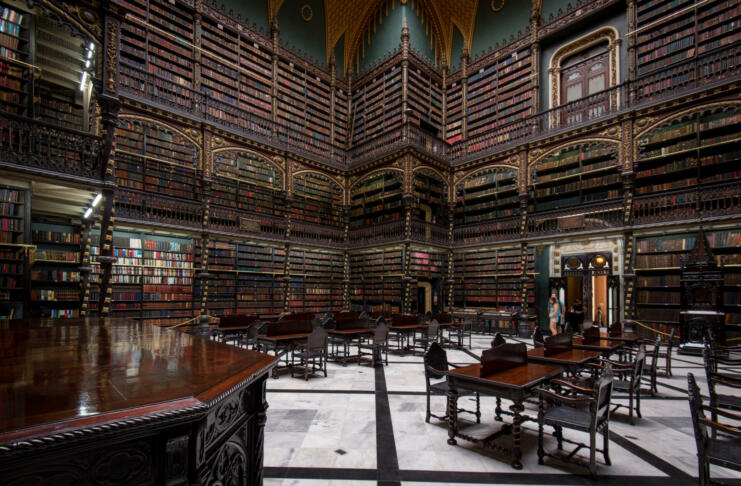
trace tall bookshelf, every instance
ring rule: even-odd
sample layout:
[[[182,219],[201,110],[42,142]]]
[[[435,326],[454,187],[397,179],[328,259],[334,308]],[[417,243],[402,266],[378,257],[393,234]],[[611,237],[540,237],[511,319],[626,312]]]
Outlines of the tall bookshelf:
[[[644,195],[660,193],[675,194],[675,203],[686,203],[695,200],[695,194],[686,192],[687,188],[727,182],[741,178],[741,171],[738,166],[738,161],[741,157],[741,107],[727,107],[722,109],[698,111],[670,121],[640,137],[637,142],[639,148],[636,164],[636,195]],[[637,198],[636,209],[641,209],[644,203]]]
[[[510,169],[495,168],[472,175],[459,184],[456,189],[456,198],[455,223],[458,225],[479,223],[495,219],[516,216],[519,212],[519,201],[517,187],[517,172]]]
[[[595,142],[566,147],[549,155],[531,167],[531,179],[535,209],[537,211],[568,207],[580,204],[599,202],[616,199],[622,197],[622,185],[617,145],[600,142]]]
[[[222,206],[234,208],[250,212],[279,216],[283,216],[285,212],[285,194],[283,190],[283,175],[281,171],[258,155],[252,152],[236,150],[231,150],[214,153],[214,170],[212,203]]]
[[[240,85],[239,80],[239,36],[237,32],[204,15],[200,27],[202,55],[201,60],[201,91],[207,99],[217,100],[232,106],[236,106],[240,97],[239,92]],[[217,119],[222,119],[232,124],[239,124],[239,119],[235,114],[209,104],[207,115]]]
[[[412,109],[414,114],[410,117],[410,121],[415,124],[419,125],[436,135],[440,135],[442,124],[442,90],[441,81],[437,75],[432,73],[430,69],[423,65],[421,67],[414,64],[417,62],[413,57],[414,63],[410,63],[408,70],[408,105]]]
[[[368,177],[354,186],[351,192],[350,227],[354,228],[401,219],[402,215],[402,178],[401,173],[394,171],[377,173]]]
[[[462,121],[463,117],[462,104],[462,85],[459,75],[450,84],[446,91],[446,143],[453,144],[462,140]]]
[[[264,244],[250,243],[239,243],[237,250],[237,314],[255,314],[265,317],[278,315],[284,311],[285,287],[282,278],[284,274],[286,261],[286,249],[282,247]]]
[[[315,173],[304,173],[294,177],[294,184],[293,201],[291,207],[292,217],[298,220],[339,227],[343,226],[343,192],[341,187],[331,179]]]
[[[385,312],[400,313],[402,308],[403,298],[403,248],[388,248],[358,253],[350,254],[351,292],[350,299],[351,309],[355,311]]]
[[[3,105],[3,111],[19,115],[27,115],[29,107],[30,84],[32,79],[31,73],[22,63],[32,63],[30,37],[32,16],[16,8],[0,2],[0,99]]]
[[[358,144],[376,137],[401,125],[402,71],[400,64],[390,64],[385,70],[374,76],[358,80],[357,86],[352,93],[352,144]]]
[[[128,118],[119,118],[116,133],[116,168],[114,173],[117,186],[135,190],[191,200],[199,198],[196,175],[199,161],[198,150],[193,143],[180,134],[166,127],[147,121],[141,121]]]
[[[20,318],[24,316],[24,310],[26,306],[29,275],[29,255],[28,248],[23,246],[27,241],[30,204],[30,192],[26,189],[4,186],[0,186],[0,319],[5,319],[11,317]]]
[[[420,205],[424,204],[429,209],[430,215],[430,221],[434,223],[444,223],[447,219],[447,185],[438,174],[427,169],[422,169],[414,172],[413,181],[413,193],[418,203],[415,208],[415,217],[422,221],[426,221],[426,210]]]
[[[237,242],[214,240],[208,240],[208,272],[211,276],[208,280],[208,291],[206,308],[208,315],[217,316],[233,315],[236,311],[237,279],[238,275],[237,266]],[[200,309],[201,301],[204,296],[201,279],[196,277],[193,288],[194,306],[196,310]],[[195,253],[194,258],[195,268],[198,272],[204,270],[202,259],[202,249],[203,241],[199,239],[195,243]]]
[[[466,115],[468,138],[471,139],[531,115],[533,111],[532,103],[531,66],[531,54],[528,47],[503,57],[493,59],[476,70],[472,69],[468,77],[468,85]],[[491,142],[483,139],[474,144],[473,150],[478,150],[477,145]]]
[[[460,308],[471,308],[521,311],[521,286],[520,279],[522,272],[521,249],[517,248],[510,248],[456,252],[454,256],[454,273],[455,277],[453,305]]]
[[[159,325],[175,324],[186,321],[193,316],[194,251],[195,247],[192,239],[175,237],[165,237],[143,233],[116,231],[113,236],[114,255],[118,258],[112,269],[111,284],[112,288],[111,315],[115,317],[128,317]],[[99,248],[95,246],[90,250],[93,257],[94,281],[98,281],[100,271],[96,256],[99,255]],[[100,236],[95,234],[93,241]]]
[[[340,88],[335,88],[335,121],[334,125],[335,137],[335,148],[342,150],[347,149],[348,135],[348,129],[350,121],[350,116],[348,112],[348,99],[349,95],[346,89]]]
[[[741,325],[741,229],[727,229],[705,233],[723,274],[723,301],[726,324],[737,326]]]
[[[288,309],[293,312],[307,312],[318,313],[339,311],[343,306],[344,254],[337,252],[329,252],[312,249],[292,248],[290,250],[290,271]]]
[[[703,3],[701,8],[693,7],[696,2],[689,0],[654,0],[637,3],[637,18],[639,33],[636,46],[637,64],[637,72],[639,76],[644,76],[723,47],[738,42],[741,38],[738,25],[741,8],[735,0],[713,0]],[[680,84],[690,79],[695,74],[690,69],[672,79],[673,83]],[[647,86],[644,95],[650,95],[652,89],[666,89],[671,87],[665,85]]]
[[[255,115],[267,119],[271,119],[272,105],[272,54],[261,44],[251,39],[247,36],[241,35],[239,42],[240,72],[239,91],[239,107]]]
[[[74,225],[38,222],[34,221],[32,225],[32,241],[36,248],[31,273],[31,290],[30,294],[31,314],[38,317],[62,318],[67,317],[78,317],[81,301],[80,287],[81,275],[79,270],[81,251],[81,237],[80,228]]]

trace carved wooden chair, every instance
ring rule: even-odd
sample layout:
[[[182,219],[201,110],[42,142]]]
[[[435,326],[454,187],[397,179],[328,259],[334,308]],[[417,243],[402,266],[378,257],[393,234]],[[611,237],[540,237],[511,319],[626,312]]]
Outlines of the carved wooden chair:
[[[721,368],[719,371],[719,365],[723,367],[734,367],[741,366],[741,359],[732,357],[726,350],[734,348],[715,345],[715,349],[707,345],[703,351],[704,361],[709,393],[710,403],[710,407],[714,410],[721,409],[737,412],[741,412],[741,373]],[[718,393],[717,386],[721,386],[731,389],[731,393]],[[717,416],[713,410],[711,418],[713,421],[717,421]]]
[[[542,330],[540,326],[536,326],[532,336],[533,340],[533,343],[534,347],[538,348],[540,347],[544,347],[545,343],[544,336]]]
[[[327,356],[328,336],[327,331],[320,326],[313,329],[309,335],[306,343],[298,343],[291,353],[291,375],[294,376],[297,370],[302,370],[304,379],[308,380],[309,375],[318,372],[323,372],[324,376],[327,377]]]
[[[568,462],[580,449],[588,447],[590,452],[589,470],[592,477],[596,478],[596,452],[601,452],[606,465],[611,465],[609,454],[609,423],[611,399],[614,380],[611,365],[607,364],[591,388],[586,388],[567,380],[557,379],[551,380],[549,389],[539,388],[538,439],[538,450],[539,464],[544,464],[544,456],[558,458]],[[554,455],[545,451],[543,444],[545,424],[554,428],[559,450],[563,450],[563,441],[578,446],[571,453],[564,457]],[[589,445],[563,438],[563,427],[588,432],[590,439]],[[603,449],[596,449],[597,432],[603,435]]]
[[[441,420],[448,420],[447,407],[445,415],[438,415],[431,413],[431,395],[442,396],[446,396],[449,389],[446,376],[448,371],[451,366],[455,368],[460,367],[448,362],[445,350],[436,342],[433,342],[427,350],[424,357],[426,392],[426,417],[425,421],[429,423],[431,417]],[[461,408],[457,411],[473,414],[476,418],[477,423],[480,423],[480,398],[479,393],[459,388],[458,392],[460,396],[475,396],[476,410],[472,411]]]
[[[712,464],[734,470],[741,471],[741,428],[718,422],[717,419],[710,420],[706,418],[705,412],[709,410],[714,417],[720,416],[736,421],[741,420],[741,415],[704,405],[693,373],[687,373],[689,402],[697,449],[699,476],[699,485],[704,486],[711,485],[710,466]],[[721,432],[725,437],[717,438],[715,432]],[[708,434],[708,428],[712,429],[712,434]]]
[[[455,325],[448,327],[448,340],[456,343],[460,347],[464,347],[465,340],[468,338],[468,348],[472,347],[473,318],[470,316],[465,316],[462,321]]]
[[[432,319],[425,330],[424,328],[420,334],[420,335],[414,337],[413,346],[415,348],[419,347],[424,354],[432,342],[439,342],[439,325],[438,320]]]
[[[506,344],[506,341],[501,334],[501,333],[497,332],[491,342],[491,347],[494,348],[502,344]]]
[[[371,340],[361,340],[358,344],[358,352],[359,360],[363,360],[364,355],[370,357],[371,366],[375,367],[377,361],[388,366],[388,338],[389,332],[384,320],[379,319],[377,326],[375,328],[373,336]]]
[[[635,414],[638,418],[642,418],[640,407],[640,391],[642,378],[645,367],[646,355],[645,346],[641,344],[632,362],[619,362],[604,358],[600,358],[600,364],[588,364],[587,366],[593,368],[602,369],[609,363],[612,367],[613,372],[616,377],[613,384],[614,391],[628,394],[629,400],[628,405],[616,404],[611,412],[615,412],[618,408],[628,408],[630,421],[631,425],[635,425]]]

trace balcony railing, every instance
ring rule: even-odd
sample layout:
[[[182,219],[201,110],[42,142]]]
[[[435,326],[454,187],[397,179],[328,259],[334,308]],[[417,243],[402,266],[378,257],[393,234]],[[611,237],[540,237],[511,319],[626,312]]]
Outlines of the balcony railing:
[[[469,244],[484,243],[514,239],[520,238],[520,217],[511,217],[484,223],[471,224],[462,226],[454,227],[453,240],[455,244]]]
[[[436,244],[448,245],[448,228],[424,221],[412,220],[411,223],[411,238],[415,240]]]
[[[311,223],[302,221],[292,220],[291,225],[291,239],[304,241],[316,244],[318,243],[334,247],[341,247],[344,243],[344,232],[342,228]]]
[[[239,234],[244,233],[256,235],[274,239],[284,239],[286,232],[286,219],[269,215],[248,212],[236,209],[219,206],[211,206],[208,227],[211,230]]]
[[[91,179],[101,180],[102,175],[102,139],[91,134],[40,121],[34,120],[0,111],[0,162],[22,166]]]
[[[624,207],[622,201],[618,201],[564,209],[535,213],[527,216],[527,235],[546,235],[563,233],[575,231],[595,230],[622,227],[624,222]]]
[[[635,198],[633,210],[634,224],[641,224],[688,220],[693,220],[700,216],[705,217],[725,216],[741,214],[741,182],[734,182],[725,184],[703,188],[694,188],[661,195],[643,196]]]
[[[361,228],[350,230],[349,235],[349,241],[351,249],[354,245],[394,241],[399,240],[404,238],[404,220],[395,220],[384,223],[367,226]]]
[[[117,217],[120,218],[157,224],[163,224],[192,228],[200,228],[202,223],[202,206],[200,202],[183,200],[160,195],[150,195],[145,193],[123,189],[117,189],[114,201]]]

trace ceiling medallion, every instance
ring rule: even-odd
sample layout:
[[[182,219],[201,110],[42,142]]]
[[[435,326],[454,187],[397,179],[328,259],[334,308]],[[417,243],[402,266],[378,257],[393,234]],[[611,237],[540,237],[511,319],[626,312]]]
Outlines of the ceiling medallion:
[[[301,7],[300,12],[301,16],[304,21],[307,22],[311,21],[313,17],[313,11],[310,5],[306,4],[305,4]]]
[[[496,12],[497,12],[503,9],[505,4],[505,0],[501,0],[501,4],[498,7],[496,6],[497,0],[491,0],[491,9]]]

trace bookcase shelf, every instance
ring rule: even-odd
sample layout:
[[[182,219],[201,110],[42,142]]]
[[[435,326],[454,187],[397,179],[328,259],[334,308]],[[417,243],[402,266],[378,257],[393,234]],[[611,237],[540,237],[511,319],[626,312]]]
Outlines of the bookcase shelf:
[[[32,241],[36,248],[35,256],[31,270],[30,315],[37,317],[61,318],[66,317],[78,317],[81,301],[80,287],[81,275],[78,269],[81,255],[81,235],[79,226],[35,221],[32,224]]]
[[[28,69],[19,63],[14,63],[13,60],[31,64],[30,51],[31,47],[29,43],[30,35],[29,25],[32,19],[30,15],[16,8],[0,2],[0,101],[3,105],[3,111],[19,115],[28,115],[31,74]]]
[[[283,312],[285,297],[285,285],[279,278],[284,274],[286,261],[286,250],[282,247],[261,244],[247,243],[239,243],[237,249],[237,314],[256,314],[262,316],[275,316]]]
[[[513,248],[485,250],[476,250],[454,253],[454,272],[455,278],[453,303],[454,307],[463,308],[480,308],[510,311],[521,311],[522,291],[520,279],[522,271],[521,249]]]
[[[126,118],[119,118],[116,133],[116,168],[114,173],[116,182],[120,187],[192,200],[199,199],[196,176],[199,160],[197,147],[183,136],[164,127],[147,121],[136,121]]]
[[[536,211],[567,207],[585,203],[605,201],[621,197],[622,193],[621,188],[622,184],[617,145],[598,142],[566,147],[546,157],[532,166],[530,175],[532,187],[531,196]]]
[[[719,110],[701,110],[670,121],[640,137],[637,141],[639,149],[636,164],[636,195],[651,194],[694,186],[699,186],[736,180],[741,177],[738,162],[741,156],[741,108],[729,107]],[[682,198],[687,196],[678,195],[677,203],[687,203]],[[641,209],[642,201],[636,200],[637,210]]]
[[[342,307],[344,268],[344,255],[340,253],[335,253],[292,247],[289,254],[290,261],[289,270],[289,289],[288,310],[294,312],[308,312],[319,313],[339,311]]]
[[[291,207],[291,214],[294,219],[320,224],[342,227],[343,223],[342,209],[343,205],[343,192],[341,187],[331,179],[315,173],[305,173],[294,177],[294,184],[293,201]]]
[[[402,219],[402,178],[401,173],[394,171],[389,171],[376,174],[365,179],[353,187],[351,193],[350,228],[358,228],[372,224]]]
[[[401,108],[402,90],[401,64],[389,63],[387,69],[373,77],[368,77],[360,80],[353,92],[352,104],[353,104],[351,140],[352,144],[359,144],[400,126],[402,118]]]
[[[448,187],[446,182],[436,173],[427,169],[421,169],[414,172],[413,179],[413,194],[417,203],[414,209],[414,216],[421,221],[428,221],[426,208],[429,208],[429,221],[436,223],[443,223],[447,221],[447,195]]]
[[[214,153],[214,176],[212,199],[212,203],[223,206],[245,210],[250,212],[281,216],[285,215],[285,194],[283,190],[283,175],[281,171],[263,158],[252,152],[233,150]]]
[[[403,300],[403,249],[397,248],[389,248],[354,254],[350,254],[351,292],[350,299],[351,309],[355,311],[385,312],[400,313]]]
[[[415,278],[428,280],[443,278],[447,273],[447,263],[448,261],[447,252],[441,251],[419,249],[413,247],[410,251],[410,255],[409,274]]]
[[[499,218],[509,217],[519,214],[519,200],[517,188],[517,171],[509,169],[495,168],[474,174],[463,181],[456,188],[456,197],[455,224],[469,224],[483,222]]]

